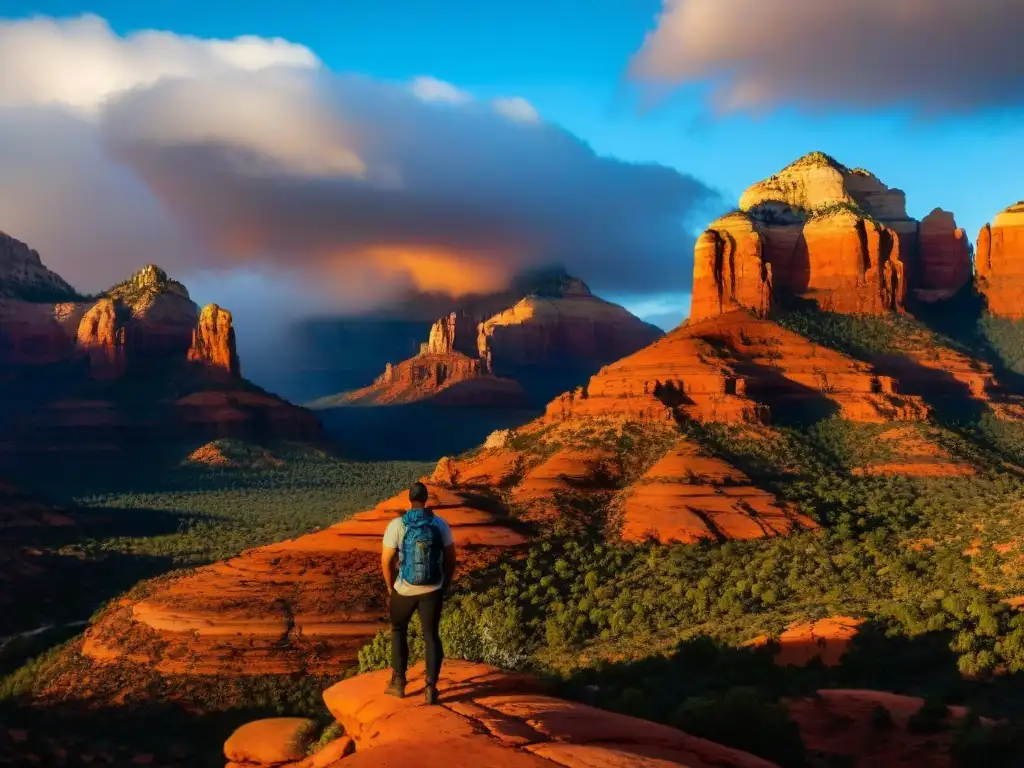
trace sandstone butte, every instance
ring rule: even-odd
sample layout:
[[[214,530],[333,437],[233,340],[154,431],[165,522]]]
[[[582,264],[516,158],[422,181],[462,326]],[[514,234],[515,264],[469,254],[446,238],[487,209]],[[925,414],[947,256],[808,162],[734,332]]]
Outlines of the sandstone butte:
[[[170,438],[206,433],[216,437],[268,435],[300,439],[318,439],[321,430],[313,414],[249,385],[241,376],[230,312],[212,304],[200,311],[185,287],[151,264],[94,300],[81,297],[60,277],[46,268],[35,251],[11,237],[0,234],[0,365],[5,382],[17,388],[19,381],[40,367],[62,383],[56,396],[41,400],[34,391],[17,398],[20,406],[5,416],[4,430],[11,439],[3,447],[61,443],[88,447],[108,434],[117,441],[126,436],[148,437],[155,430]],[[123,407],[115,396],[105,396],[102,389],[87,386],[88,396],[77,395],[87,381],[131,380],[139,374],[140,387],[151,388],[154,380],[166,381],[168,376],[179,376],[191,391],[175,399],[154,391],[151,406],[145,413]]]
[[[596,297],[581,280],[564,276],[555,287],[548,286],[481,320],[477,311],[453,312],[435,321],[418,355],[397,364],[388,364],[383,374],[368,387],[323,400],[323,404],[386,405],[428,400],[439,405],[521,406],[528,395],[514,377],[523,369],[559,369],[573,366],[594,368],[640,349],[662,335],[660,330],[638,319],[622,307]]]
[[[315,735],[312,721],[296,718],[275,718],[252,722],[237,729],[224,744],[228,768],[353,768],[364,766],[393,766],[405,768],[445,768],[455,763],[482,768],[670,768],[773,768],[774,762],[659,724],[629,717],[547,695],[530,675],[504,673],[489,666],[446,660],[440,683],[440,705],[427,708],[422,701],[422,664],[412,668],[407,699],[397,700],[382,694],[389,672],[368,673],[336,684],[323,692],[324,702],[345,733],[309,755],[304,754]],[[785,702],[807,748],[825,760],[882,768],[908,768],[921,765],[950,768],[953,727],[925,733],[910,727],[911,718],[923,708],[923,699],[869,690],[823,689],[814,696]],[[949,707],[943,720],[952,727],[968,714],[963,707]],[[886,719],[889,727],[879,727],[880,712]]]
[[[993,315],[1018,319],[1024,316],[1024,200],[999,213],[990,225],[985,225],[980,232],[975,253],[975,278],[978,291],[985,298],[988,309]]]
[[[830,311],[875,313],[904,310],[909,297],[927,303],[949,298],[971,280],[970,244],[950,213],[937,209],[920,222],[908,217],[904,192],[888,187],[864,169],[850,169],[823,153],[810,153],[769,178],[754,185],[741,196],[739,210],[715,221],[696,243],[691,320],[701,320],[742,306],[764,316],[772,304],[804,299]]]

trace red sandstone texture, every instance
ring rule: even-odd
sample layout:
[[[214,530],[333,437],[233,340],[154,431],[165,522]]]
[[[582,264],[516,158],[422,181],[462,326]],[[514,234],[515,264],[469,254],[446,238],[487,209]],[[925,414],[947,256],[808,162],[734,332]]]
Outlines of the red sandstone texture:
[[[717,318],[685,325],[643,350],[599,371],[585,388],[562,396],[547,407],[547,417],[554,421],[601,413],[618,413],[635,418],[661,420],[684,417],[706,422],[736,423],[768,420],[774,408],[812,407],[857,421],[878,422],[924,419],[928,410],[921,398],[901,394],[897,381],[848,356],[816,345],[774,323],[754,318],[739,309]]]
[[[775,657],[775,663],[781,666],[793,666],[802,667],[817,659],[827,666],[834,666],[840,663],[857,633],[859,625],[863,623],[862,619],[838,616],[807,623],[796,623],[791,625],[774,641],[778,647]],[[755,647],[766,645],[772,639],[762,635],[746,644]]]
[[[970,464],[954,459],[938,442],[935,436],[937,431],[932,429],[922,430],[915,426],[904,426],[888,430],[877,437],[878,443],[890,452],[891,456],[871,462],[864,466],[852,468],[853,474],[911,476],[921,477],[941,477],[974,475],[978,470]]]
[[[809,299],[823,309],[840,312],[873,313],[902,310],[911,291],[917,300],[928,302],[949,298],[968,282],[971,272],[969,244],[950,213],[937,209],[919,223],[907,216],[904,193],[887,187],[866,170],[848,168],[822,153],[812,153],[746,191],[740,201],[740,210],[713,223],[696,244],[691,320],[703,320],[742,306],[762,316],[775,300]]]
[[[425,707],[422,694],[422,665],[414,668],[404,701],[382,695],[390,672],[371,673],[346,680],[325,691],[324,699],[331,712],[355,743],[355,751],[337,765],[355,767],[388,765],[427,768],[458,764],[483,768],[549,768],[556,765],[568,768],[667,768],[672,765],[702,768],[771,768],[774,763],[664,726],[544,695],[530,676],[505,674],[491,667],[452,660],[445,663],[440,684],[440,706]]]
[[[628,490],[623,507],[623,539],[636,541],[653,538],[663,543],[673,542],[692,543],[704,539],[723,541],[734,539],[754,539],[788,534],[797,528],[812,529],[817,527],[815,523],[792,507],[778,501],[772,494],[755,487],[742,472],[722,460],[704,455],[697,446],[683,439]]]
[[[948,298],[958,291],[972,279],[971,246],[965,231],[958,227],[953,214],[938,208],[922,219],[919,228],[919,241],[920,255],[913,282],[915,296],[926,301],[935,301]]]
[[[210,372],[227,379],[236,379],[241,377],[231,313],[212,303],[203,308],[193,332],[191,345],[188,352],[188,360],[201,365]]]
[[[1024,317],[1024,201],[1009,207],[997,216],[991,225],[986,224],[980,232],[975,255],[975,273],[976,287],[985,299],[990,312],[998,317],[1017,318]]]
[[[111,299],[101,299],[83,316],[78,328],[77,339],[77,348],[85,353],[89,358],[90,373],[96,378],[116,378],[122,375],[126,370],[125,329],[118,321],[116,307]]]
[[[640,349],[661,336],[660,330],[643,322],[623,308],[594,296],[582,281],[573,280],[558,296],[528,296],[510,308],[482,322],[478,327],[477,352],[490,369],[500,372],[521,367],[560,367],[581,363],[588,364],[612,361]]]
[[[237,557],[172,579],[141,601],[118,606],[87,632],[83,651],[97,661],[124,659],[152,665],[163,674],[250,674],[308,672],[335,672],[355,662],[359,648],[383,626],[385,596],[379,572],[380,542],[387,524],[408,507],[404,493],[330,528],[292,540],[248,551]],[[522,544],[526,541],[480,493],[461,493],[430,484],[431,504],[448,522],[468,568],[475,558],[493,550]]]

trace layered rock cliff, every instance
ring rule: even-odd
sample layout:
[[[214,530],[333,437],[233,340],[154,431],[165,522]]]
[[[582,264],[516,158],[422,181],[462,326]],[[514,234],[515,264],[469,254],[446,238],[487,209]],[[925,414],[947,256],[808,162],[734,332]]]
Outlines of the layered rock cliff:
[[[126,329],[118,315],[117,309],[112,299],[105,298],[100,300],[84,314],[79,324],[77,335],[77,349],[84,352],[88,357],[90,372],[95,378],[117,378],[125,372],[127,366],[126,353]]]
[[[230,379],[237,379],[241,377],[239,360],[237,354],[231,313],[212,303],[203,308],[192,334],[192,341],[187,356],[189,361],[203,366],[205,370],[222,377]]]
[[[0,241],[0,295],[20,297],[0,299],[0,381],[6,394],[0,407],[0,426],[7,440],[1,444],[17,451],[31,445],[72,444],[83,447],[112,440],[117,444],[201,435],[318,439],[321,431],[313,414],[258,389],[241,378],[231,314],[214,304],[200,312],[185,287],[151,264],[95,299],[84,299],[41,263],[38,253],[4,235]],[[54,294],[68,294],[73,300],[54,302]]]
[[[1015,319],[1024,317],[1024,200],[1002,211],[991,224],[986,224],[980,232],[974,261],[976,286],[993,315]]]
[[[773,302],[783,304],[809,299],[822,309],[847,313],[879,313],[904,310],[910,298],[927,303],[952,297],[970,278],[970,249],[962,230],[957,227],[952,215],[937,208],[920,223],[907,216],[904,192],[889,188],[867,170],[849,169],[823,153],[810,153],[768,179],[753,185],[740,197],[740,210],[714,222],[698,241],[695,256],[692,320],[702,320],[741,306],[763,316]]]
[[[0,231],[0,298],[18,299],[32,301],[69,301],[81,298],[74,288],[57,274],[44,266],[38,253],[22,242]]]
[[[582,281],[562,275],[548,280],[529,295],[498,313],[479,319],[478,308],[453,312],[435,321],[418,355],[396,364],[388,363],[383,374],[367,387],[316,401],[315,406],[400,404],[428,400],[434,404],[461,405],[521,406],[527,399],[527,391],[516,381],[521,371],[528,370],[533,374],[580,368],[594,370],[600,365],[635,351],[662,335],[662,331],[640,320],[621,307],[594,296]]]
[[[610,362],[645,346],[661,336],[660,330],[640,320],[622,307],[594,296],[582,281],[571,280],[556,294],[528,296],[509,308],[482,322],[478,327],[477,352],[491,370],[503,375],[520,368],[570,367],[574,365]]]
[[[388,363],[384,373],[370,386],[321,402],[333,405],[358,405],[362,406],[404,404],[428,400],[435,405],[466,406],[519,406],[525,401],[525,391],[516,381],[491,375],[486,369],[484,362],[457,352],[443,353],[425,352],[395,365]]]

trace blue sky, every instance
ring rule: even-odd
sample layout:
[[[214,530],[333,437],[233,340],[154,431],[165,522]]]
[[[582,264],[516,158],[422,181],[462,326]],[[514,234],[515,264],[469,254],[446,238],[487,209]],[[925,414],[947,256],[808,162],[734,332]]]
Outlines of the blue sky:
[[[809,150],[823,150],[849,165],[871,168],[885,183],[907,191],[909,213],[919,218],[939,206],[953,211],[973,242],[981,225],[1024,194],[1024,129],[1017,113],[970,110],[956,116],[916,117],[897,106],[855,109],[841,106],[814,111],[785,104],[774,105],[758,116],[742,113],[715,115],[707,107],[705,83],[687,84],[653,107],[642,110],[635,86],[625,78],[629,61],[654,25],[662,4],[657,0],[518,0],[514,3],[478,2],[471,0],[307,1],[287,3],[253,0],[243,3],[190,0],[96,0],[90,3],[3,0],[0,16],[14,18],[40,14],[59,17],[88,12],[102,16],[120,35],[141,29],[158,29],[197,36],[230,38],[245,34],[283,38],[310,47],[330,69],[401,82],[425,74],[453,83],[481,98],[522,95],[549,121],[557,123],[591,144],[596,151],[630,161],[657,162],[690,173],[734,200],[747,185],[768,175]],[[683,316],[686,308],[633,299],[629,305],[665,324],[664,314]]]

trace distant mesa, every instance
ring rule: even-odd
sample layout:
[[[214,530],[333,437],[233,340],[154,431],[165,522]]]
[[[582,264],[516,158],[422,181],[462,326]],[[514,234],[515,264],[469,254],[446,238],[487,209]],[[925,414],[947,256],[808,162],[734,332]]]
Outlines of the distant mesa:
[[[186,287],[152,264],[96,297],[84,297],[42,263],[38,253],[16,239],[0,233],[0,386],[4,387],[5,405],[0,407],[0,426],[10,439],[3,444],[17,447],[61,445],[84,448],[96,442],[155,441],[205,434],[220,437],[278,436],[299,439],[319,439],[321,428],[312,414],[257,388],[242,378],[231,313],[213,303],[201,310],[190,297]]]
[[[459,405],[520,407],[528,401],[528,392],[519,379],[579,367],[592,369],[640,349],[663,334],[660,330],[640,320],[621,307],[594,296],[583,281],[560,273],[538,283],[528,295],[497,311],[491,302],[483,315],[477,306],[452,312],[434,322],[417,355],[399,363],[386,365],[384,372],[368,387],[315,401],[314,407],[345,405],[389,405],[428,401],[437,405]]]

